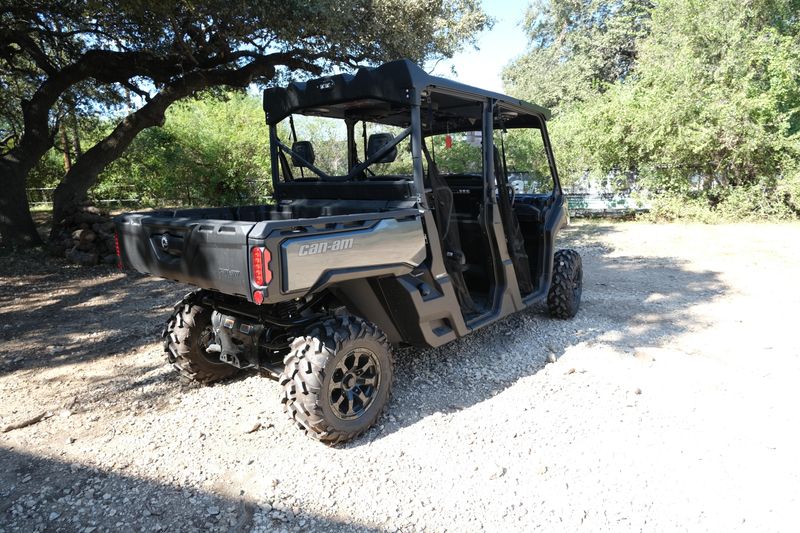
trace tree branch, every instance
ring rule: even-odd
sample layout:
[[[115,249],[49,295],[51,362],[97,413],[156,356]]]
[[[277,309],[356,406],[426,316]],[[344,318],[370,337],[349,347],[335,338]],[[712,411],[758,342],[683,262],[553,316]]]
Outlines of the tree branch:
[[[150,101],[151,97],[149,93],[140,88],[128,80],[119,83],[131,91],[137,94],[142,97],[146,101]]]
[[[37,66],[48,75],[53,75],[57,72],[57,68],[51,63],[47,56],[28,34],[22,31],[14,30],[4,29],[0,35],[1,40],[10,43],[15,43],[28,53],[28,54]]]
[[[225,86],[245,87],[258,77],[273,78],[277,64],[317,72],[321,69],[313,62],[314,58],[299,58],[289,51],[262,56],[237,69],[195,70],[168,84],[140,108],[123,119],[108,136],[87,151],[75,161],[54,192],[54,208],[51,238],[57,237],[61,228],[61,221],[83,198],[100,173],[123,153],[139,132],[150,127],[163,125],[166,111],[172,103],[211,86]]]

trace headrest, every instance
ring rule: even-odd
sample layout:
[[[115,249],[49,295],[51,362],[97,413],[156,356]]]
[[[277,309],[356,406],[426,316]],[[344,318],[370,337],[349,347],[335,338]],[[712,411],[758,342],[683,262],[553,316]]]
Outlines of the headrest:
[[[389,133],[379,133],[375,134],[371,134],[368,139],[366,159],[368,159],[376,154],[385,146],[394,140],[394,136]],[[383,157],[376,161],[378,163],[391,163],[397,158],[397,147],[395,146],[389,151]]]
[[[307,162],[302,161],[293,155],[292,156],[292,164],[296,167],[308,167],[306,163],[313,165],[315,160],[315,156],[312,143],[309,141],[295,141],[292,146],[292,150]]]

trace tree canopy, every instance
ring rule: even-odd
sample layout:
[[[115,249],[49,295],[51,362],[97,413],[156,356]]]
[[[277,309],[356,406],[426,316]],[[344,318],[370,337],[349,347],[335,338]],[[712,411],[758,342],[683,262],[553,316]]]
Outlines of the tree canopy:
[[[605,91],[612,85],[628,76],[636,63],[639,40],[649,32],[651,2],[638,0],[535,0],[526,12],[524,26],[530,45],[526,53],[506,69],[504,76],[507,87],[512,91],[532,96],[536,102],[547,107],[555,107],[577,101],[583,101]]]
[[[659,194],[655,199],[695,197],[711,207],[727,208],[745,218],[797,216],[800,207],[800,0],[660,0],[650,5],[624,0],[551,0],[546,4],[534,4],[528,14],[531,42],[528,52],[505,71],[507,89],[524,98],[555,106],[555,122],[551,126],[563,175],[573,180],[589,173],[599,179],[616,172],[635,176],[639,185]]]
[[[244,87],[254,82],[265,84],[302,73],[319,73],[339,65],[353,66],[406,57],[417,60],[452,56],[455,51],[473,42],[477,33],[491,23],[476,0],[433,0],[419,4],[397,0],[325,0],[301,1],[212,0],[200,3],[183,0],[123,0],[111,6],[96,0],[0,0],[0,122],[0,182],[8,193],[0,199],[0,232],[4,244],[39,242],[24,197],[25,179],[54,143],[62,123],[81,115],[117,113],[120,119],[108,135],[77,156],[60,183],[54,199],[54,231],[62,214],[81,201],[101,171],[118,158],[141,130],[163,124],[165,113],[170,104],[214,86]]]

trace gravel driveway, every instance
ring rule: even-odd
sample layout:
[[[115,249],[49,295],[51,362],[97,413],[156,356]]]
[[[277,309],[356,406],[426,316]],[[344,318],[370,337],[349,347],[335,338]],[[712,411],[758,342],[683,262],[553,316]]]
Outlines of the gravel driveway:
[[[329,447],[307,439],[283,417],[278,383],[253,374],[210,387],[183,386],[167,366],[157,337],[172,304],[186,292],[185,286],[136,275],[40,263],[35,256],[0,257],[0,428],[44,414],[39,423],[0,434],[0,531],[304,531],[309,530],[424,531],[796,531],[800,506],[800,391],[800,324],[800,225],[740,225],[718,226],[582,223],[567,230],[563,244],[577,248],[584,258],[585,282],[581,312],[571,321],[552,320],[539,311],[523,312],[438,350],[399,350],[394,396],[379,425],[346,446]]]

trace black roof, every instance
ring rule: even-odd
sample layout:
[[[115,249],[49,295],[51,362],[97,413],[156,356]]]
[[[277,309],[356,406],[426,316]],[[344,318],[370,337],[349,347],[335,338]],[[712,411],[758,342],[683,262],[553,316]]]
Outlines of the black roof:
[[[376,109],[381,108],[383,122],[400,124],[404,119],[400,119],[401,114],[405,115],[413,93],[434,88],[434,93],[445,92],[452,96],[464,95],[495,99],[526,114],[534,115],[546,120],[550,118],[550,112],[546,108],[498,93],[481,89],[429,74],[410,60],[405,59],[391,62],[372,68],[360,68],[355,73],[333,75],[302,82],[294,82],[283,88],[269,88],[264,91],[263,105],[268,123],[276,124],[291,114],[303,110],[304,114],[320,115],[343,118],[347,116],[358,117],[362,108],[364,116],[375,117]],[[351,102],[355,105],[338,105]],[[397,116],[397,120],[392,120],[392,116]]]

